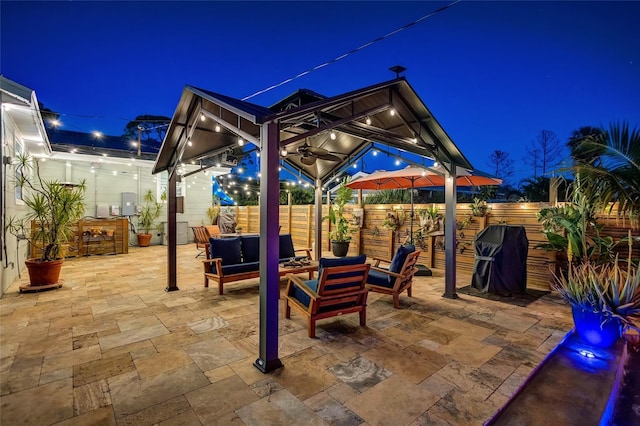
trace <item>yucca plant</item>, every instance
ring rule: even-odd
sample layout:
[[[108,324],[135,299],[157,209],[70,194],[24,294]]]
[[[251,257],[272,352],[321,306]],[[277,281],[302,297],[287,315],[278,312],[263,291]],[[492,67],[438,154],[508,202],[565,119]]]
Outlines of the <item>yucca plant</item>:
[[[40,174],[39,162],[25,155],[17,158],[15,166],[17,177],[16,186],[23,190],[23,201],[28,210],[24,217],[9,217],[6,229],[20,240],[27,240],[33,245],[39,248],[41,254],[39,260],[43,262],[51,261],[64,257],[61,248],[65,243],[73,240],[75,233],[75,224],[84,216],[84,197],[86,190],[85,180],[76,185],[63,184],[55,180],[43,179]]]

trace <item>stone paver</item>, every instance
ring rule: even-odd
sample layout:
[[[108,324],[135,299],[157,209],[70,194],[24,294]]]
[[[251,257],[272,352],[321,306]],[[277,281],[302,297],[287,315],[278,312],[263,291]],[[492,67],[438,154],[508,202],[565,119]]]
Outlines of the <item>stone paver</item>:
[[[40,293],[18,293],[18,286],[26,280],[15,282],[0,302],[0,424],[121,425],[251,425],[256,424],[397,425],[479,425],[489,418],[507,399],[572,326],[569,309],[549,294],[526,308],[468,296],[458,300],[442,299],[443,271],[434,270],[434,277],[416,277],[412,298],[401,295],[401,310],[393,309],[391,297],[370,293],[366,329],[359,326],[357,316],[349,315],[318,321],[316,339],[308,339],[305,319],[297,314],[286,320],[279,311],[279,355],[285,367],[265,375],[253,366],[259,347],[259,287],[257,279],[232,284],[219,296],[215,287],[203,288],[200,263],[194,245],[178,246],[178,292],[166,293],[166,247],[131,248],[128,255],[86,257],[68,260],[63,270],[64,288]],[[468,285],[469,277],[458,276],[460,286]]]

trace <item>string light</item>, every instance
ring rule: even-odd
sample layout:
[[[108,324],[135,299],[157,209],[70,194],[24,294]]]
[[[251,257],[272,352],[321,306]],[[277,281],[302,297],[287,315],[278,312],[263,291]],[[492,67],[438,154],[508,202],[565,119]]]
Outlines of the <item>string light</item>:
[[[367,125],[371,125],[372,122],[370,117],[368,116],[367,116],[365,121]]]
[[[391,108],[390,111],[389,110],[391,116],[395,116],[396,112],[395,108]]]
[[[204,113],[201,113],[200,120],[204,122],[206,118],[205,117]]]
[[[216,122],[215,129],[214,127],[215,132],[219,132],[221,131],[221,127],[220,127],[219,123]]]
[[[330,134],[330,136],[331,140],[335,140],[337,136],[336,137],[336,133],[332,130]]]
[[[238,144],[239,146],[243,146],[244,145],[244,141],[240,136],[238,139]]]

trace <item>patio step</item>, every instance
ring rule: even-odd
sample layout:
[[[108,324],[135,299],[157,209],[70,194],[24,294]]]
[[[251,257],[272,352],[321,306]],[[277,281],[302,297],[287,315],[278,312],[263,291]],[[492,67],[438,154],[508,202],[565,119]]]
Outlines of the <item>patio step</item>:
[[[625,341],[621,339],[610,349],[601,349],[584,344],[574,332],[570,331],[558,345],[531,374],[509,401],[484,424],[488,426],[509,425],[578,425],[582,426],[611,424],[611,418],[619,395],[627,353]]]

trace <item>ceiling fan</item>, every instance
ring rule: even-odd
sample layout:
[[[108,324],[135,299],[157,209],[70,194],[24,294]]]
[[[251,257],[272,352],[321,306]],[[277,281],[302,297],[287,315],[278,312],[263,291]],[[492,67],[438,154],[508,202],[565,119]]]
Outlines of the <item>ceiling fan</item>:
[[[319,159],[329,161],[335,161],[333,162],[341,161],[341,158],[333,154],[327,150],[323,148],[309,146],[305,138],[304,144],[298,147],[295,153],[287,153],[287,155],[296,155],[300,156],[300,160],[303,164],[307,165],[311,165],[315,164],[316,160]]]

